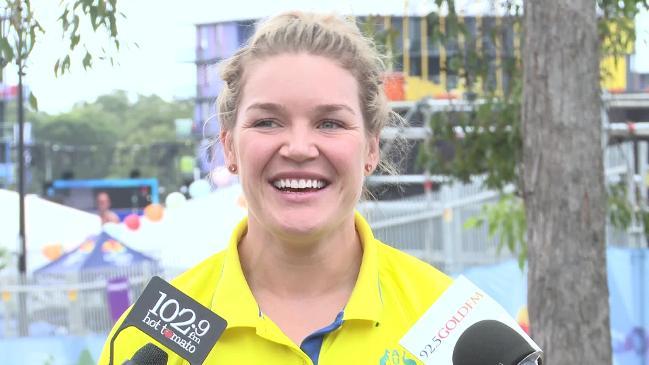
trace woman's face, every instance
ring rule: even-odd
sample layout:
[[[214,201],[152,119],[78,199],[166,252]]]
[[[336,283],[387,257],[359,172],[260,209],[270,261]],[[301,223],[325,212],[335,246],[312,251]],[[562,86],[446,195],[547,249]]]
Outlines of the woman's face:
[[[378,136],[368,137],[364,125],[359,98],[358,83],[352,74],[328,58],[304,54],[281,54],[248,65],[244,74],[244,85],[234,128],[221,134],[228,163],[236,163],[243,189],[247,199],[251,221],[258,221],[264,229],[274,234],[287,237],[326,235],[338,229],[346,219],[350,219],[361,193],[366,163],[374,168],[378,161]]]

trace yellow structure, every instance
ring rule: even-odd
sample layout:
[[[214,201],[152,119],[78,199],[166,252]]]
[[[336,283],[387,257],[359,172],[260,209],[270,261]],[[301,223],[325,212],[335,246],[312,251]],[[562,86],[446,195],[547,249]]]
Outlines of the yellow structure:
[[[480,93],[489,89],[500,95],[508,89],[510,80],[503,67],[506,62],[520,62],[521,46],[521,37],[520,24],[509,18],[490,16],[459,17],[458,21],[472,35],[465,37],[460,33],[454,41],[441,44],[438,34],[447,33],[447,20],[443,17],[434,18],[417,16],[404,17],[398,16],[383,16],[381,20],[372,19],[373,24],[381,25],[378,30],[390,30],[394,33],[393,37],[388,37],[385,45],[391,57],[387,65],[391,72],[387,76],[391,90],[388,92],[390,100],[418,100],[424,97],[443,98],[460,98],[468,88],[462,75],[465,70],[450,71],[453,57],[463,59],[465,51],[472,50],[486,59],[487,75],[484,85],[474,78],[471,90]],[[623,55],[615,58],[611,56],[605,57],[601,60],[602,76],[602,88],[612,92],[621,92],[627,89],[627,58]],[[631,54],[633,50],[631,45],[625,54]]]

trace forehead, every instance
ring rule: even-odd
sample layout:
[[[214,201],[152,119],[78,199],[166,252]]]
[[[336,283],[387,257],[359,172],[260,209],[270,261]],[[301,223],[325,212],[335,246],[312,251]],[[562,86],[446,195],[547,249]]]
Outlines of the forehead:
[[[341,66],[335,61],[326,57],[302,53],[298,54],[280,54],[252,62],[247,65],[244,72],[242,94],[239,105],[239,110],[245,110],[247,105],[258,103],[276,103],[295,109],[323,104],[332,104],[345,105],[354,110],[357,115],[361,115],[358,82],[352,73]]]

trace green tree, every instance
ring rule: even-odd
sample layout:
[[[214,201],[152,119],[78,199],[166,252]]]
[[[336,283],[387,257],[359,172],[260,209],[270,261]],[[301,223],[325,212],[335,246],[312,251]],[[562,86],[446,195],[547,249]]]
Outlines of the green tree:
[[[475,174],[485,174],[487,187],[500,189],[513,185],[516,199],[525,203],[525,220],[521,218],[517,204],[506,209],[512,195],[504,195],[498,206],[488,208],[472,224],[488,221],[491,233],[499,226],[501,236],[515,252],[524,255],[527,244],[520,233],[520,226],[526,227],[530,267],[528,279],[531,328],[533,336],[546,351],[546,362],[554,364],[590,363],[605,364],[611,361],[604,239],[605,210],[599,105],[599,55],[620,55],[634,39],[632,21],[640,6],[649,7],[646,1],[636,0],[562,1],[551,2],[525,1],[523,15],[510,3],[504,21],[515,21],[524,31],[522,58],[513,57],[498,61],[469,47],[448,63],[450,68],[464,79],[468,88],[480,96],[471,113],[448,113],[436,115],[430,122],[434,137],[421,149],[420,160],[424,168],[432,173],[443,173],[465,182]],[[452,0],[435,0],[438,6],[445,5],[449,12],[446,18],[446,32],[438,32],[436,40],[440,46],[461,38],[468,43],[471,35],[457,18]],[[490,88],[489,67],[508,67],[511,86],[500,91]],[[440,144],[452,144],[454,155],[450,159],[440,153]],[[487,35],[495,40],[502,39],[502,32],[496,27]],[[428,23],[433,23],[439,16],[431,13]],[[599,6],[602,14],[597,18],[595,5]]]
[[[75,60],[80,59],[85,69],[92,66],[93,58],[96,57],[114,62],[111,50],[118,50],[120,46],[118,35],[117,20],[119,16],[124,16],[117,10],[117,0],[63,0],[58,4],[62,12],[58,18],[64,38],[69,40],[69,48],[63,50],[61,57],[57,60],[53,68],[55,75],[62,74],[68,71]],[[0,51],[0,71],[12,63],[16,64],[18,73],[25,73],[25,63],[34,47],[39,35],[45,32],[34,12],[30,0],[1,0],[0,5],[1,22]],[[101,50],[98,55],[93,55],[85,40],[87,38],[81,33],[80,26],[87,21],[94,32],[106,35],[109,41]],[[29,100],[33,108],[37,108],[36,98],[31,94]]]
[[[50,115],[43,113],[31,113],[30,118],[34,123],[33,127],[36,145],[32,170],[34,183],[32,189],[39,192],[42,183],[48,179],[59,179],[66,170],[72,172],[75,178],[127,178],[134,169],[138,169],[142,177],[157,177],[161,185],[172,190],[177,189],[182,183],[182,177],[177,174],[179,155],[195,155],[195,144],[190,140],[179,140],[176,134],[174,120],[180,118],[191,118],[193,107],[192,101],[181,101],[167,102],[156,96],[141,96],[131,103],[123,90],[98,97],[96,101],[77,104],[70,111],[56,115]]]
[[[141,96],[136,103],[126,110],[124,117],[122,130],[123,134],[120,138],[115,152],[114,161],[120,160],[120,164],[114,162],[111,171],[113,175],[124,176],[128,170],[139,168],[141,174],[158,178],[162,186],[172,190],[177,189],[182,183],[182,178],[178,173],[178,158],[182,155],[195,155],[195,144],[189,140],[178,140],[175,129],[175,119],[182,118],[191,118],[193,111],[193,103],[189,101],[166,102],[156,95],[150,96]]]

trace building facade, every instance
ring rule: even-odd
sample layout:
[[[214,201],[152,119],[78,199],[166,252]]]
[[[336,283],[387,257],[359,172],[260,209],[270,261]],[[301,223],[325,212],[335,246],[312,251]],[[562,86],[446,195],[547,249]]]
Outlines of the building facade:
[[[520,59],[522,36],[518,19],[511,16],[467,16],[458,18],[459,26],[466,32],[441,40],[440,34],[453,34],[446,18],[432,15],[403,16],[395,15],[357,15],[355,18],[361,30],[375,39],[377,44],[387,56],[388,71],[384,77],[384,86],[389,99],[405,111],[409,106],[424,98],[441,99],[462,99],[483,93],[503,94],[511,91],[513,73]],[[196,45],[197,95],[196,99],[193,130],[198,138],[218,135],[219,126],[215,108],[215,101],[222,84],[218,72],[218,62],[234,53],[253,34],[256,18],[200,24],[196,26]],[[603,73],[602,88],[614,93],[629,91],[629,87],[640,87],[642,76],[631,75],[627,65],[629,56],[616,59],[604,59],[602,63]],[[202,150],[207,152],[200,158],[201,172],[206,173],[223,164],[220,147],[205,140]],[[472,63],[479,66],[479,70],[485,77],[477,78],[461,66]]]

